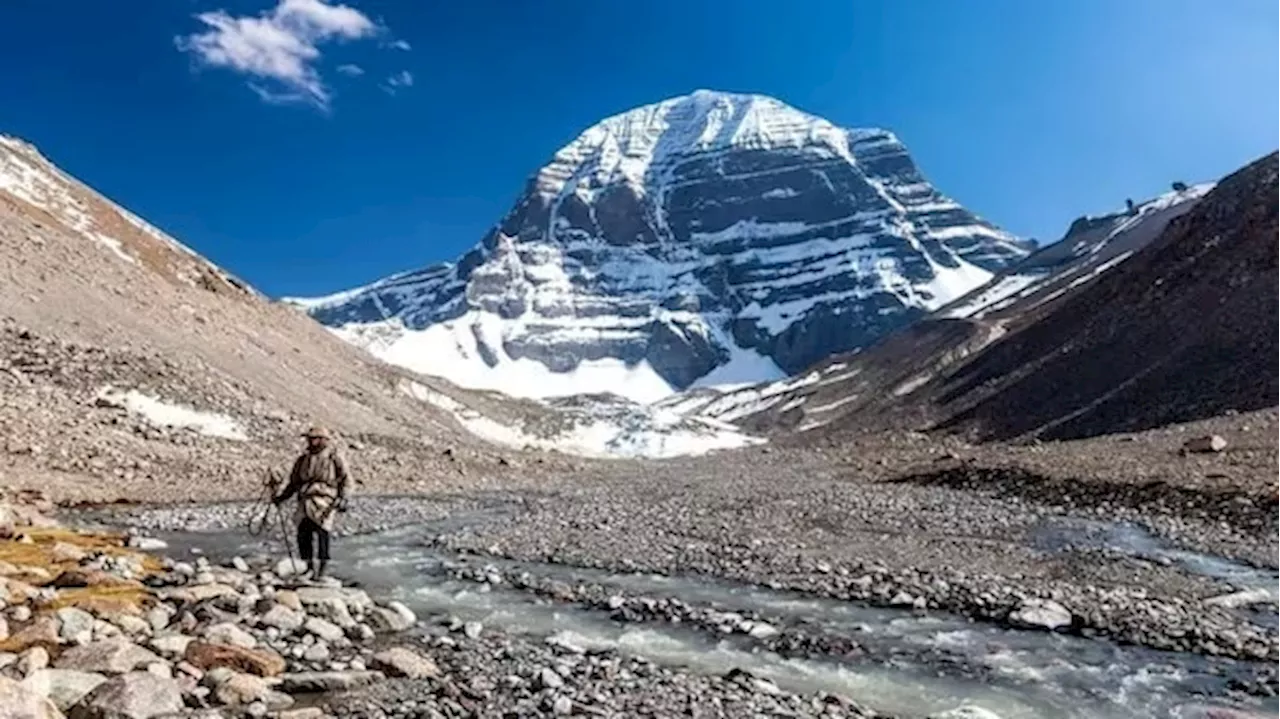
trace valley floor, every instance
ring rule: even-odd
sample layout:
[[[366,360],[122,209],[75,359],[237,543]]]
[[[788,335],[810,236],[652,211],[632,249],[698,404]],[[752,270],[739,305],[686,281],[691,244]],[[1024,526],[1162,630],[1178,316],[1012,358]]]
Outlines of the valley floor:
[[[983,626],[1058,632],[1141,649],[1179,652],[1248,667],[1226,690],[1249,701],[1276,695],[1277,415],[1273,409],[1125,436],[1028,446],[974,446],[912,434],[847,437],[820,449],[779,446],[680,461],[581,464],[576,472],[548,472],[524,457],[505,461],[511,481],[489,476],[480,490],[452,481],[410,492],[378,484],[376,467],[368,467],[369,486],[344,523],[351,535],[337,542],[339,555],[370,532],[406,525],[433,528],[418,544],[480,570],[553,603],[597,606],[629,620],[698,624],[717,603],[702,606],[655,582],[637,596],[613,593],[570,571],[701,578],[920,616],[959,617]],[[632,683],[586,681],[585,686],[612,686],[604,714],[663,716],[716,694],[700,678],[628,665]],[[114,508],[111,520],[170,532],[240,527],[245,507],[226,505]],[[757,647],[792,657],[840,656],[870,651],[856,634],[765,615],[781,629]],[[502,680],[503,663],[548,650],[513,636],[499,649],[481,643],[448,642],[460,669]],[[790,716],[863,711],[808,699],[789,702],[739,676],[727,685],[732,692],[764,691],[771,711]],[[1221,454],[1191,454],[1180,451],[1186,439],[1217,433],[1229,442]],[[424,689],[384,687],[364,697],[377,706],[396,706]],[[759,696],[739,706],[730,701],[707,715],[750,716],[765,709]],[[710,634],[736,631],[708,625]]]

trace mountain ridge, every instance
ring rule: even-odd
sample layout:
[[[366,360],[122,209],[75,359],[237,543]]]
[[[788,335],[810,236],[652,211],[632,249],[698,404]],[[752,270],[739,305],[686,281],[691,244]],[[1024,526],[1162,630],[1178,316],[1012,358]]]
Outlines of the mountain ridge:
[[[1027,245],[964,209],[926,181],[897,137],[881,129],[848,130],[764,96],[701,91],[616,114],[583,131],[531,177],[513,208],[479,243],[458,260],[393,275],[363,287],[318,298],[288,298],[342,336],[389,361],[471,387],[537,396],[629,390],[631,398],[649,402],[708,378],[715,383],[757,381],[798,371],[829,354],[858,347],[966,292],[1029,251]]]

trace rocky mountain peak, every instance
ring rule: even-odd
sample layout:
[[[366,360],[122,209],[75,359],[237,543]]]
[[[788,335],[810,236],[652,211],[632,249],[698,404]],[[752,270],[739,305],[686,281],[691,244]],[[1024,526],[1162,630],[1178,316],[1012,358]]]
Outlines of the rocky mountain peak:
[[[587,129],[535,173],[513,208],[480,243],[456,262],[400,274],[356,290],[297,302],[343,336],[391,361],[468,386],[539,396],[610,392],[646,402],[694,385],[762,381],[798,371],[835,352],[856,349],[987,281],[995,272],[1026,255],[1029,247],[941,194],[924,178],[900,141],[885,129],[846,129],[765,96],[699,91],[612,116]]]

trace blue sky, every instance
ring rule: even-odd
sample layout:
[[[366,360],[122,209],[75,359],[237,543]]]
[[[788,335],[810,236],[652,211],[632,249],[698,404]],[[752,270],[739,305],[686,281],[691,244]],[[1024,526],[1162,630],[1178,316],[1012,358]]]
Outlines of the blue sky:
[[[645,3],[575,0],[473,0],[463,3],[404,0],[347,0],[348,10],[332,11],[316,0],[79,0],[68,3],[16,0],[0,12],[0,131],[32,140],[59,165],[272,295],[317,295],[460,254],[506,212],[528,176],[583,129],[607,115],[700,88],[765,93],[846,126],[885,126],[899,133],[930,180],[978,213],[1022,236],[1056,240],[1072,218],[1163,192],[1171,180],[1214,180],[1277,145],[1277,7],[1274,0],[1077,0],[1061,2],[905,0],[880,2],[651,0]]]

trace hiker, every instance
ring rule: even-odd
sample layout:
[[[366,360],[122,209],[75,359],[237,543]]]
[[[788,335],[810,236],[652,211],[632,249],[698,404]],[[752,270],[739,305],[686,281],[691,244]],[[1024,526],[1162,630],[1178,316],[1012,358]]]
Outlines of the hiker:
[[[297,541],[301,558],[307,563],[307,569],[312,579],[322,578],[330,557],[330,540],[336,513],[346,510],[345,501],[350,479],[345,461],[331,445],[329,432],[323,427],[314,426],[303,435],[307,442],[307,449],[294,463],[288,483],[282,493],[272,500],[276,507],[296,493],[298,497],[297,528]],[[318,550],[313,553],[313,536]]]

